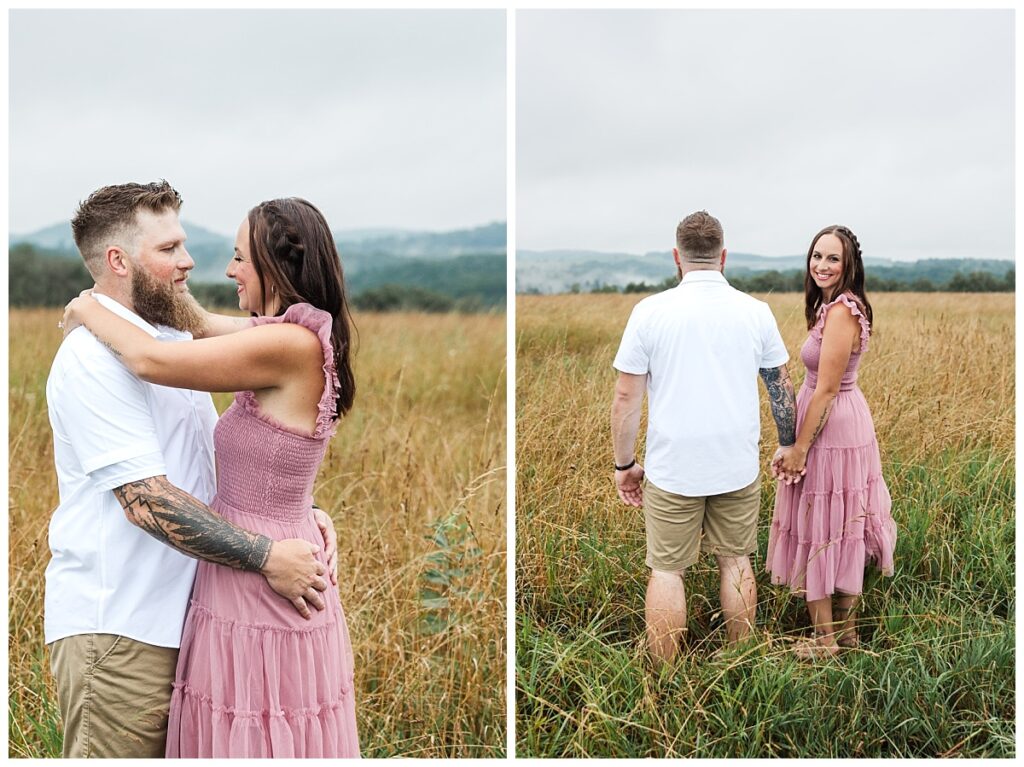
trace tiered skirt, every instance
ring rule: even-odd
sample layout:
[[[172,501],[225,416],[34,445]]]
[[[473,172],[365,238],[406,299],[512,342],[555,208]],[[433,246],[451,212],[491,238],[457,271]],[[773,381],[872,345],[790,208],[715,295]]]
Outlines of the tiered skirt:
[[[336,586],[323,593],[326,610],[314,610],[311,620],[303,619],[289,602],[272,591],[262,575],[201,562],[184,631],[171,703],[167,747],[167,757],[359,757],[353,684],[353,654]],[[299,524],[240,513],[215,501],[213,505],[223,515],[243,527],[266,534],[273,539],[302,538],[323,544],[312,517]]]
[[[812,602],[836,594],[861,594],[865,568],[870,562],[885,575],[892,575],[896,530],[891,514],[891,499],[881,472],[880,454],[869,408],[859,388],[854,386],[837,394],[827,422],[808,453],[807,470],[802,482],[792,485],[779,484],[770,532],[766,567],[774,584],[786,585]],[[813,391],[804,385],[797,396],[798,426],[803,422]]]

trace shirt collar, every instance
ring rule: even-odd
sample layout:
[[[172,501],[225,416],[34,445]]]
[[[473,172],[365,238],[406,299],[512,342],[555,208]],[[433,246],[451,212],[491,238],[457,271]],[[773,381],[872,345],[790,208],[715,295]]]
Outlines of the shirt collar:
[[[728,284],[728,283],[722,272],[716,269],[710,270],[697,270],[686,273],[679,284],[681,286],[685,284],[702,282]]]
[[[94,290],[92,295],[100,304],[120,317],[145,331],[154,338],[165,337],[180,339],[193,337],[189,334],[163,325],[155,326],[149,323],[132,311],[116,300]]]

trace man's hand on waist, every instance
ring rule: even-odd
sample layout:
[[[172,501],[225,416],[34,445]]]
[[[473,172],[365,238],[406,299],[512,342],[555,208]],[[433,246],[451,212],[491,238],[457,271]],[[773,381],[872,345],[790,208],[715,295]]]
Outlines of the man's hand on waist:
[[[334,585],[338,583],[337,533],[330,515],[314,504],[313,508],[314,518],[320,530],[324,540],[324,550],[327,563],[327,570]]]
[[[319,592],[327,590],[327,583],[322,576],[326,571],[326,567],[314,556],[321,548],[303,539],[287,539],[280,541],[274,541],[271,545],[269,555],[261,571],[270,586],[276,593],[289,600],[298,612],[306,619],[311,618],[310,604],[318,610],[323,610],[326,604]]]

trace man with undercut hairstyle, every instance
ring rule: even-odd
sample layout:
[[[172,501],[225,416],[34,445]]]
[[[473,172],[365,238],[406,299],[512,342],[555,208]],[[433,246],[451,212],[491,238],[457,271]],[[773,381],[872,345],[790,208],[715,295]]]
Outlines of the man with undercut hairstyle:
[[[678,225],[674,257],[680,282],[677,287],[644,299],[633,308],[613,364],[619,372],[611,411],[616,486],[623,503],[644,508],[648,566],[651,571],[646,593],[645,614],[649,650],[656,663],[673,661],[687,623],[684,575],[702,551],[715,555],[720,573],[720,595],[728,642],[733,645],[749,636],[755,621],[756,586],[748,555],[756,552],[756,530],[760,499],[758,443],[760,428],[757,376],[766,384],[782,452],[795,443],[796,402],[787,367],[788,356],[769,305],[731,287],[722,275],[727,253],[720,221],[702,210],[688,216]],[[637,463],[634,452],[645,393],[649,404],[645,465]]]
[[[298,539],[274,541],[231,524],[207,507],[216,490],[212,436],[217,417],[210,394],[149,384],[133,376],[113,353],[81,326],[67,335],[53,361],[46,389],[60,499],[49,526],[50,561],[46,570],[44,631],[64,723],[64,757],[162,757],[177,653],[198,558],[228,567],[262,573],[270,586],[304,615],[322,607],[326,568],[313,557],[318,547]],[[144,185],[131,183],[100,188],[81,204],[71,224],[76,243],[95,284],[94,296],[105,306],[162,341],[173,343],[201,330],[206,316],[190,294],[185,281],[194,264],[185,247],[185,235],[178,218],[182,198],[166,181]],[[337,545],[330,519],[320,511],[319,521],[330,556]]]

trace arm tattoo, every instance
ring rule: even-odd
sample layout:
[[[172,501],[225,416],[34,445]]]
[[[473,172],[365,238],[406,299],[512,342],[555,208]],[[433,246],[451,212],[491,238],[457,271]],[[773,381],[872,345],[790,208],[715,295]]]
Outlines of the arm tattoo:
[[[101,344],[117,358],[120,359],[122,356],[120,352],[109,342],[94,335]]]
[[[777,427],[780,446],[789,446],[795,444],[796,434],[796,406],[794,389],[786,365],[770,369],[760,369],[759,373],[764,382],[768,393],[771,410]]]
[[[268,559],[272,542],[270,538],[247,531],[225,520],[195,498],[172,484],[163,475],[131,482],[114,489],[114,493],[121,504],[129,521],[162,542],[189,556],[241,570],[260,571]]]
[[[824,409],[817,425],[811,439],[811,443],[813,443],[819,435],[823,428],[828,418],[833,403],[829,403]]]

